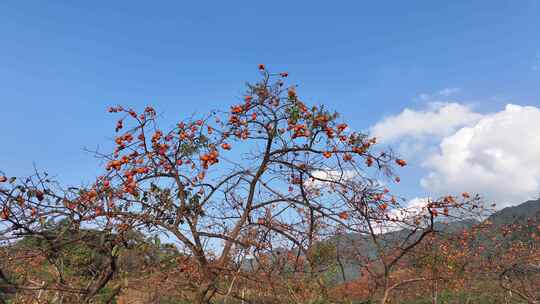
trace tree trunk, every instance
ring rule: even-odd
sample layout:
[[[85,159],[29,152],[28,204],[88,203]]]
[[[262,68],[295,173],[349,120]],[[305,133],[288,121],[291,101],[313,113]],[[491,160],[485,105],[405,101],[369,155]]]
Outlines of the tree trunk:
[[[388,278],[385,278],[384,286],[384,290],[382,300],[381,298],[380,304],[385,304],[387,303],[390,292]]]
[[[432,286],[432,304],[436,304],[438,303],[438,299],[437,284],[437,280],[434,280]]]
[[[432,304],[437,304],[438,302],[438,287],[436,274],[436,270],[434,265],[432,265],[431,273],[432,281],[432,291],[431,296],[432,300]]]
[[[214,278],[207,280],[206,283],[201,284],[198,289],[194,303],[199,304],[207,304],[211,303],[211,299],[212,299],[216,291],[215,284],[216,278]]]

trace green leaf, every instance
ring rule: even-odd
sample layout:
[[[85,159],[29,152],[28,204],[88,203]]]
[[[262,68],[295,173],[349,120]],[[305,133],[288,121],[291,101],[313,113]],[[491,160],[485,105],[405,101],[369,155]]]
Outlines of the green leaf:
[[[111,253],[113,257],[117,257],[120,249],[118,245],[115,245],[113,248]]]

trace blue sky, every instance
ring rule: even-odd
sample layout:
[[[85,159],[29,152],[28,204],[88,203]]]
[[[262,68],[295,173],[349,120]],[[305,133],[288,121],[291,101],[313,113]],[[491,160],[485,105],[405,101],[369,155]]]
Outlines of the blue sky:
[[[379,1],[369,4],[363,1],[336,2],[320,1],[213,1],[168,2],[118,1],[1,1],[0,6],[0,114],[2,145],[0,152],[0,168],[11,175],[24,175],[31,172],[33,163],[70,183],[87,182],[100,171],[92,155],[83,151],[83,147],[108,147],[115,121],[105,110],[110,104],[122,104],[139,108],[151,103],[168,119],[174,121],[192,114],[226,106],[236,101],[243,91],[243,83],[257,79],[256,64],[263,63],[273,70],[290,72],[290,81],[300,85],[299,93],[312,103],[324,103],[342,113],[354,128],[367,130],[386,117],[398,115],[406,108],[422,111],[433,101],[445,101],[451,96],[436,93],[448,88],[459,88],[450,98],[482,115],[504,111],[507,103],[536,107],[540,105],[540,1]],[[425,190],[418,181],[431,170],[421,165],[422,157],[430,157],[423,151],[407,172],[402,191],[411,196],[421,195]],[[440,139],[435,139],[434,150]]]

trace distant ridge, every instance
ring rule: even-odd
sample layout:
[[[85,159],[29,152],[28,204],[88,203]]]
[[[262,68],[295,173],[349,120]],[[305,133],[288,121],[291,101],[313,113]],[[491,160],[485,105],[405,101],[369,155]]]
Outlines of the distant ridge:
[[[498,225],[511,224],[509,223],[515,222],[522,223],[531,218],[540,218],[540,199],[535,200],[530,200],[516,206],[507,207],[496,212],[489,217],[493,224]]]

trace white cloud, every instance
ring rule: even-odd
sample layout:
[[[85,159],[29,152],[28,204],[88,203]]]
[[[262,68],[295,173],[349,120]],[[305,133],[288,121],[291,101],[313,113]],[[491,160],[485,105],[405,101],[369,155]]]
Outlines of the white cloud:
[[[315,170],[310,173],[313,178],[306,180],[305,185],[307,187],[311,187],[320,188],[324,186],[329,186],[332,182],[336,183],[337,182],[344,182],[353,178],[359,174],[351,170],[345,170],[341,171],[333,170]]]
[[[426,157],[421,166],[427,171],[420,182],[429,195],[437,196],[465,192],[478,193],[489,202],[496,202],[500,208],[521,203],[529,199],[536,199],[540,194],[540,107],[508,104],[503,110],[494,113],[482,114],[472,111],[469,107],[456,103],[430,104],[428,109],[421,111],[406,110],[395,116],[386,118],[370,129],[384,141],[399,144],[400,150],[410,151],[418,159],[418,155]]]
[[[461,88],[454,87],[450,87],[448,88],[444,88],[436,92],[432,93],[420,93],[415,99],[419,101],[432,101],[437,100],[444,99],[452,95],[455,95],[461,92]]]
[[[385,224],[376,225],[375,229],[381,233],[384,233],[392,231],[400,230],[415,224],[415,219],[419,216],[427,214],[427,206],[431,198],[421,198],[417,197],[408,201],[404,206],[396,208],[391,209],[388,214],[390,219],[394,221],[390,221],[383,223]]]
[[[459,88],[446,88],[439,91],[438,94],[442,96],[447,97],[451,95],[457,94],[457,93],[461,92],[461,89]]]
[[[540,109],[532,106],[521,106],[509,104],[503,111],[485,115],[476,123],[444,138],[440,144],[440,151],[429,158],[424,165],[431,171],[421,182],[425,188],[436,193],[467,191],[478,193],[490,200],[496,201],[501,207],[505,205],[520,203],[528,199],[536,198],[540,192]]]
[[[482,115],[474,112],[468,106],[457,103],[430,103],[428,109],[419,111],[406,108],[399,115],[387,117],[375,125],[371,129],[371,134],[376,137],[382,142],[390,142],[407,137],[412,137],[416,139],[423,137],[430,137],[434,136],[439,137],[445,136],[454,132],[461,127],[476,121],[482,117]]]
[[[417,197],[412,199],[407,203],[406,208],[409,212],[413,212],[416,214],[420,213],[425,210],[428,204],[430,199],[428,198],[419,198]]]
[[[427,210],[427,206],[429,202],[430,198],[421,198],[417,197],[408,201],[403,208],[392,209],[389,215],[400,220],[403,220],[412,216],[416,216],[425,213]]]

